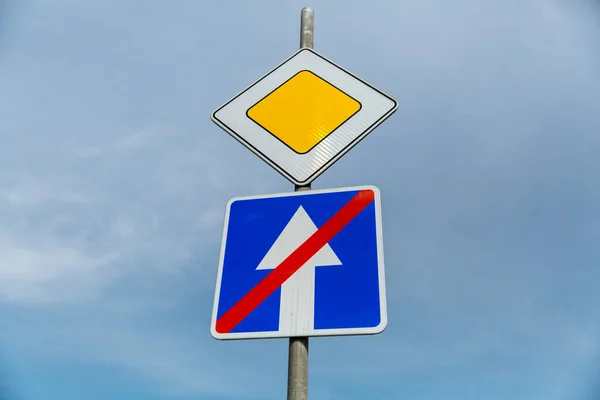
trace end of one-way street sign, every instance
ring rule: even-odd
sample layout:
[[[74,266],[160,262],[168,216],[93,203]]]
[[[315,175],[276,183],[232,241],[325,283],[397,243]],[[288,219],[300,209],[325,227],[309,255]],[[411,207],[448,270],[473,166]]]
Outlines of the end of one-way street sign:
[[[382,332],[387,324],[380,200],[379,190],[371,185],[358,187],[235,198],[227,204],[225,223],[211,325],[211,335],[218,339],[237,339],[374,334]]]

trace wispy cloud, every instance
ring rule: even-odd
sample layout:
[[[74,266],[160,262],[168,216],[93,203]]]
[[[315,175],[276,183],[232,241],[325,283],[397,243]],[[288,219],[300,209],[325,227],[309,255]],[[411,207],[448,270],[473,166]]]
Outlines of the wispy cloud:
[[[2,267],[0,271],[0,292],[4,300],[15,302],[34,303],[47,305],[51,302],[59,301],[79,300],[97,293],[99,287],[107,277],[100,271],[110,265],[111,259],[115,256],[108,254],[94,257],[86,252],[68,246],[64,244],[40,241],[33,241],[33,243],[22,243],[5,234],[0,235],[0,263]]]

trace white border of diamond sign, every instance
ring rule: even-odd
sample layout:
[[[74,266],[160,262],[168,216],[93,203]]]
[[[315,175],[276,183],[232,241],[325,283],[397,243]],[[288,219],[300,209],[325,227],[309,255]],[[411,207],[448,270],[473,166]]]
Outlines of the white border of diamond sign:
[[[387,118],[397,110],[398,104],[396,100],[327,59],[311,49],[302,48],[255,83],[212,113],[211,118],[214,122],[296,185],[306,185],[310,183],[358,143]],[[298,154],[247,116],[248,110],[300,71],[309,71],[336,87],[360,103],[361,109],[305,154]]]

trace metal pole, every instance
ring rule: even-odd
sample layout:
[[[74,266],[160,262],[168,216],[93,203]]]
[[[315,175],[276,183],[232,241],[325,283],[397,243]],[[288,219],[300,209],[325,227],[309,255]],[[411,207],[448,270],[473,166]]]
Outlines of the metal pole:
[[[309,7],[304,7],[301,12],[301,21],[300,44],[300,48],[314,48],[314,10]]]
[[[308,400],[308,348],[309,344],[308,337],[295,337],[289,339],[288,372],[288,383],[287,400]],[[314,48],[314,10],[309,7],[304,7],[301,12],[300,48]],[[312,189],[310,184],[302,186],[295,185],[295,191],[304,191]]]

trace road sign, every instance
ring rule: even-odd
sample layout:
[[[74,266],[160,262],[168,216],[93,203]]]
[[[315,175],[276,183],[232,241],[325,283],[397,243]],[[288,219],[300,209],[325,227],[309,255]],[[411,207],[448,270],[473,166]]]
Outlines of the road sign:
[[[309,48],[302,48],[289,58],[258,81],[215,111],[211,117],[214,122],[294,183],[298,185],[307,185],[359,142],[363,138],[392,114],[397,108],[397,101]]]
[[[234,198],[227,204],[224,230],[211,325],[211,335],[217,339],[237,339],[376,334],[384,330],[387,324],[380,200],[379,190],[373,185],[329,190],[320,190],[260,196]]]

